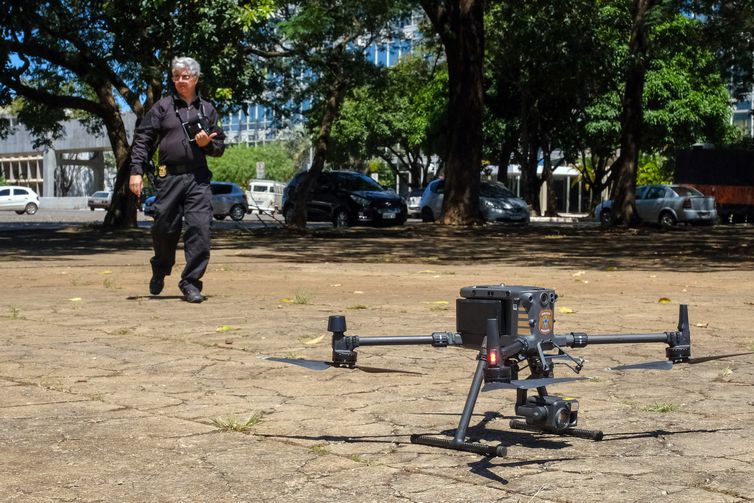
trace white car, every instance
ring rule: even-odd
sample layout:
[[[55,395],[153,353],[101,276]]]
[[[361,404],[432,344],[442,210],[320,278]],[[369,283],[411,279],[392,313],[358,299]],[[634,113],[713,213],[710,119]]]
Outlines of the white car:
[[[530,213],[527,203],[522,199],[516,196],[500,182],[482,182],[480,184],[479,200],[480,210],[485,222],[515,222],[527,224],[530,222]],[[428,184],[423,193],[420,204],[420,213],[423,222],[431,222],[440,217],[444,195],[444,179],[436,179]]]
[[[0,210],[11,210],[20,215],[25,213],[31,215],[35,214],[40,206],[39,196],[31,188],[16,186],[0,186]]]
[[[112,191],[98,191],[90,195],[88,199],[88,206],[93,212],[95,208],[100,208],[107,209],[111,203],[112,197]]]

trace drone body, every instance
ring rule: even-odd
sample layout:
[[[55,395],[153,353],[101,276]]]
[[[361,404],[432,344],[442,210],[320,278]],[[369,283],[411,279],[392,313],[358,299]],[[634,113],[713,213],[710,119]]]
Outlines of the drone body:
[[[332,332],[332,362],[313,362],[275,358],[270,360],[292,363],[314,369],[337,368],[360,368],[366,371],[381,370],[357,366],[357,347],[374,345],[415,345],[428,344],[434,347],[459,346],[479,351],[477,364],[458,427],[452,439],[430,435],[411,435],[412,443],[472,452],[489,456],[505,456],[506,448],[502,445],[495,446],[467,441],[466,434],[479,392],[500,389],[513,389],[517,392],[515,411],[523,420],[512,420],[509,425],[513,428],[600,440],[603,435],[601,431],[578,428],[578,402],[572,398],[564,398],[548,394],[547,386],[555,383],[586,379],[582,377],[555,378],[554,363],[563,363],[578,375],[585,361],[567,354],[564,348],[582,348],[590,344],[666,343],[666,361],[614,368],[618,370],[633,368],[669,369],[676,363],[696,363],[750,353],[731,354],[692,359],[687,305],[680,305],[677,330],[656,333],[607,335],[589,335],[582,333],[556,334],[554,330],[557,294],[552,289],[529,286],[493,285],[463,287],[456,302],[456,332],[435,332],[427,336],[399,336],[369,337],[347,336],[345,316],[331,315],[328,322],[328,331]],[[522,369],[530,372],[526,379],[518,379]],[[538,393],[534,396],[527,396],[531,388]]]

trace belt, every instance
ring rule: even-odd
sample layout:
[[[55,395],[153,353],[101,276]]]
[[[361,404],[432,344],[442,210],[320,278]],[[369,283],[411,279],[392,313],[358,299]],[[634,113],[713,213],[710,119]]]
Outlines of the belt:
[[[170,164],[166,165],[160,165],[158,168],[158,172],[159,176],[166,176],[168,173],[173,175],[177,175],[189,173],[196,170],[201,167],[196,165],[174,164]]]

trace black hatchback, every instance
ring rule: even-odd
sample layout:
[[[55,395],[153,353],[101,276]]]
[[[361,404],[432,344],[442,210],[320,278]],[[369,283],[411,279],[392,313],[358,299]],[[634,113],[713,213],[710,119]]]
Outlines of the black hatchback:
[[[383,187],[373,179],[360,173],[345,171],[322,172],[312,190],[311,197],[307,204],[307,221],[318,222],[332,222],[335,227],[344,227],[356,225],[402,225],[407,217],[406,204],[398,194]],[[305,173],[298,173],[287,185],[283,194],[283,212],[286,222],[290,222],[293,216],[296,189]]]

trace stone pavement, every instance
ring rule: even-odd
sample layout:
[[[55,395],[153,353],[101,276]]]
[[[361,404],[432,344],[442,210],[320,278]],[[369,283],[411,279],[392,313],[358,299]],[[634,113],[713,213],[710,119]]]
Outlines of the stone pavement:
[[[752,356],[677,368],[669,372],[610,373],[608,366],[664,357],[664,347],[648,345],[608,350],[605,345],[577,351],[589,360],[584,371],[593,380],[556,386],[551,391],[579,399],[581,426],[605,430],[602,443],[509,430],[515,395],[504,391],[480,394],[470,432],[486,442],[508,445],[508,457],[492,458],[410,444],[411,433],[453,433],[466,396],[477,357],[473,351],[410,346],[361,348],[359,362],[364,365],[419,371],[422,375],[329,370],[319,373],[260,359],[265,356],[328,358],[327,316],[334,313],[347,315],[350,335],[419,335],[454,328],[454,301],[461,286],[502,282],[553,287],[559,292],[558,332],[579,331],[595,334],[675,330],[678,303],[689,303],[696,355],[754,350],[751,322],[754,303],[754,274],[749,270],[670,271],[649,267],[603,268],[529,267],[499,262],[406,263],[385,257],[338,260],[339,246],[332,246],[331,260],[305,261],[281,260],[268,253],[272,244],[261,238],[245,246],[215,248],[206,280],[207,302],[193,306],[179,300],[176,275],[169,277],[163,297],[148,297],[148,239],[137,246],[86,254],[22,255],[3,249],[0,319],[0,501],[15,502],[368,502],[751,501],[754,493],[754,375]]]

